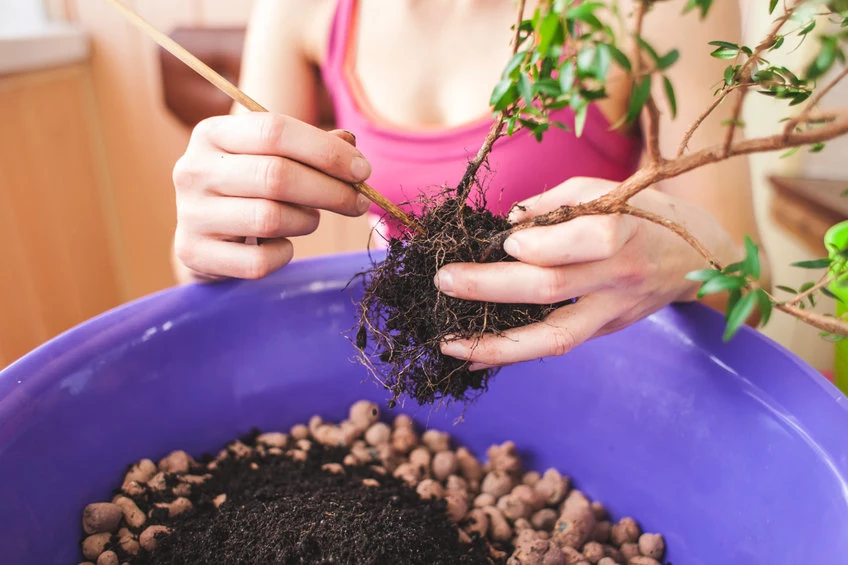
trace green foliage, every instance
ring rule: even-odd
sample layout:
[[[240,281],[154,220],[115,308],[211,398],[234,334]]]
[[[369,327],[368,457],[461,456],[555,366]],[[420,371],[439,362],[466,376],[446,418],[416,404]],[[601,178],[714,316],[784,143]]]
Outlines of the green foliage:
[[[626,40],[609,24],[620,18],[616,0],[542,0],[530,18],[519,24],[517,52],[507,64],[491,95],[492,108],[503,115],[508,136],[523,128],[540,140],[553,127],[573,129],[578,137],[582,134],[590,104],[607,96],[607,75],[615,65],[630,76],[631,92],[626,114],[615,127],[638,121],[654,90],[665,96],[672,119],[677,116],[678,100],[668,72],[681,58],[677,48],[661,54],[644,37],[635,37],[641,65],[620,47]],[[808,0],[800,5],[770,41],[745,45],[717,38],[706,45],[708,55],[728,63],[716,84],[715,96],[724,96],[734,89],[746,89],[787,103],[788,108],[808,102],[822,78],[846,63],[845,49],[848,44],[848,0]],[[767,324],[776,302],[758,283],[761,273],[759,250],[750,238],[746,238],[744,260],[721,269],[706,269],[688,274],[687,278],[700,283],[698,298],[717,293],[728,293],[725,340],[731,339],[757,309],[761,325]],[[768,60],[775,51],[793,50],[808,39],[817,45],[814,55],[803,69],[794,70]],[[818,296],[836,299],[831,291],[809,281],[797,289],[778,285],[800,308],[814,307]],[[824,269],[848,283],[848,250],[836,250],[837,260],[819,259],[793,264],[803,269]],[[708,17],[714,0],[685,0],[682,13],[697,12],[701,19]],[[785,17],[791,3],[772,0],[757,3],[773,18]],[[573,126],[551,118],[553,112],[570,107],[574,115]],[[822,124],[807,120],[793,126],[797,133]],[[807,149],[814,153],[824,150],[825,143],[811,143]],[[744,126],[737,117],[723,122],[729,126]],[[802,149],[796,146],[781,156],[786,157]],[[643,0],[649,12],[656,0]]]

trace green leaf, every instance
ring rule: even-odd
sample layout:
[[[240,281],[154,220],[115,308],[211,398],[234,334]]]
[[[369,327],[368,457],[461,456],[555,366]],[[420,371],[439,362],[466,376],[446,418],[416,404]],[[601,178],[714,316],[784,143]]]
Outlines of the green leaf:
[[[800,150],[800,146],[798,146],[790,149],[782,154],[781,154],[779,158],[782,159],[788,158],[796,153]]]
[[[707,44],[709,45],[729,49],[736,51],[740,51],[740,46],[735,43],[723,41],[717,41],[712,41]]]
[[[577,138],[581,137],[586,122],[588,107],[584,100],[584,104],[577,109],[575,113],[575,134]]]
[[[825,287],[821,289],[821,290],[824,295],[829,297],[839,302],[844,304],[844,301],[830,290]]]
[[[744,286],[745,282],[744,277],[722,275],[722,276],[713,278],[703,284],[698,294],[698,298],[701,298],[706,295],[726,291],[739,290]]]
[[[560,70],[559,81],[562,93],[566,93],[571,91],[574,85],[575,77],[575,71],[573,66],[570,61],[567,61]]]
[[[724,72],[724,81],[726,85],[732,85],[734,82],[736,74],[741,66],[738,65],[729,65]]]
[[[642,78],[638,85],[633,90],[630,100],[627,112],[626,119],[627,123],[633,123],[638,119],[639,115],[650,94],[651,88],[651,74]]]
[[[747,235],[745,238],[746,254],[745,261],[744,259],[743,273],[750,276],[755,280],[759,280],[761,268],[759,257],[759,248]]]
[[[738,54],[740,50],[736,49],[725,47],[720,47],[709,54],[713,57],[724,60],[729,60],[735,58]]]
[[[656,63],[661,59],[657,51],[646,41],[642,38],[638,36],[637,40],[643,49],[648,52],[650,56],[654,61]]]
[[[798,294],[798,291],[790,287],[782,285],[777,285],[776,288],[792,294]]]
[[[524,98],[525,102],[529,107],[533,102],[533,88],[531,83],[526,74],[520,73],[518,81],[518,90],[522,98]]]
[[[495,111],[501,111],[517,100],[517,88],[514,82],[510,79],[503,79],[495,86],[489,103],[493,106]]]
[[[731,274],[743,271],[744,262],[740,261],[728,265],[721,271],[725,274]]]
[[[811,282],[806,282],[799,287],[799,293],[803,293],[815,286],[815,283]]]
[[[669,104],[672,118],[675,118],[677,113],[677,106],[675,94],[673,86],[669,78],[663,75],[663,83],[665,91]]]
[[[777,35],[775,38],[774,42],[770,48],[769,49],[770,51],[774,51],[781,48],[785,41],[785,36],[781,35]]]
[[[778,0],[770,0],[769,9],[769,14],[772,14],[778,3]]]
[[[607,43],[607,47],[608,47],[613,60],[626,71],[631,72],[632,68],[628,57],[623,52],[613,45]]]
[[[674,49],[662,57],[657,61],[657,66],[659,70],[664,70],[668,68],[674,64],[679,58],[680,54],[678,50]]]
[[[735,335],[740,327],[750,316],[754,308],[758,301],[757,293],[753,292],[745,295],[736,303],[728,314],[726,328],[722,339],[727,342]]]
[[[533,87],[536,92],[547,95],[552,97],[556,97],[562,95],[562,90],[558,81],[552,78],[547,77],[538,80],[534,83]]]
[[[810,146],[810,152],[813,153],[817,153],[822,151],[826,146],[826,144],[824,143],[818,142],[820,143],[815,143]]]
[[[556,13],[550,12],[544,18],[541,23],[538,33],[539,41],[538,52],[542,54],[543,56],[547,54],[550,47],[556,38],[557,32],[561,26],[560,18]]]
[[[792,266],[807,269],[820,269],[829,267],[831,263],[831,259],[827,258],[822,258],[820,259],[798,262],[790,264]]]
[[[600,2],[584,2],[579,5],[568,10],[566,17],[569,19],[576,19],[588,24],[596,29],[604,29],[603,25],[594,13],[594,10],[605,7],[605,4]]]
[[[836,58],[837,42],[837,38],[833,36],[827,36],[822,38],[822,47],[817,57],[807,69],[807,79],[814,80],[819,78],[828,72],[832,66]]]
[[[768,323],[773,309],[773,304],[766,291],[762,289],[758,289],[756,290],[758,304],[761,316],[760,326],[764,326]]]
[[[685,278],[689,280],[701,282],[705,282],[710,280],[718,276],[721,276],[721,272],[715,269],[703,269],[688,273]]]
[[[510,60],[507,64],[502,74],[502,78],[506,79],[509,78],[517,78],[517,71],[520,67],[526,56],[526,52],[522,51],[515,54]]]

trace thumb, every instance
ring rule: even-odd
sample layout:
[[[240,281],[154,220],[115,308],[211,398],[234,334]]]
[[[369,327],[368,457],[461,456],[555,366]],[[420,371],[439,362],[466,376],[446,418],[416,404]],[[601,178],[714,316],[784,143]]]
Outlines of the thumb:
[[[355,147],[356,145],[356,136],[351,132],[347,130],[341,129],[338,129],[328,132],[346,141]]]

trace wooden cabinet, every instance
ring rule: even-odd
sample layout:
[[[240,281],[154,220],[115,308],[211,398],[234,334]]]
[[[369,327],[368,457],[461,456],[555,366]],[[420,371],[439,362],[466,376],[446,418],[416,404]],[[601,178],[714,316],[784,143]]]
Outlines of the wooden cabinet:
[[[119,249],[105,153],[99,128],[90,70],[86,64],[61,69],[0,77],[0,246],[0,366],[4,366],[44,341],[80,322],[120,303],[127,295]]]

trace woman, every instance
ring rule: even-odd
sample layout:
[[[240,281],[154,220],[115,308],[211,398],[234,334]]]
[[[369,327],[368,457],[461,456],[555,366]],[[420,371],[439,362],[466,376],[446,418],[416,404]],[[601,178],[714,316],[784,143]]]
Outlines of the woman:
[[[349,185],[364,179],[397,202],[415,198],[418,190],[456,184],[492,122],[487,100],[510,55],[515,0],[257,0],[245,48],[242,88],[269,107],[271,114],[237,113],[199,123],[174,172],[178,210],[175,252],[181,281],[261,277],[284,266],[293,257],[291,238],[316,230],[320,209],[351,216],[378,212]],[[505,250],[519,262],[445,266],[434,281],[441,292],[464,299],[506,302],[547,302],[582,296],[581,302],[554,312],[545,322],[514,330],[502,338],[488,337],[475,345],[460,341],[444,344],[444,353],[471,361],[479,368],[563,354],[588,339],[620,329],[676,301],[694,301],[698,285],[684,279],[687,272],[704,267],[704,260],[672,232],[630,216],[581,217],[565,224],[523,231],[506,240]],[[591,107],[583,137],[553,129],[540,144],[523,132],[497,143],[490,159],[491,208],[501,212],[522,201],[526,217],[604,194],[636,169],[643,144],[638,132],[610,129],[625,112],[629,97],[628,82],[611,70],[607,98]],[[639,194],[632,203],[681,222],[726,264],[741,259],[744,235],[757,239],[747,161],[737,158],[672,179]],[[708,57],[709,40],[739,41],[739,6],[732,2],[716,2],[705,22],[693,14],[681,18],[680,2],[656,2],[645,20],[643,36],[662,53],[677,47],[682,57],[669,73],[679,98],[677,120],[662,116],[662,152],[672,154],[686,128],[712,101],[713,86],[726,64]],[[723,104],[702,127],[691,144],[715,143],[722,139],[731,104]],[[319,84],[331,95],[337,130],[327,132],[316,127]],[[622,14],[630,14],[633,0],[619,2]],[[261,247],[243,243],[251,237],[266,238]],[[721,308],[723,297],[708,297],[710,305]]]

